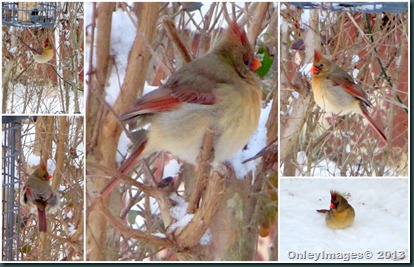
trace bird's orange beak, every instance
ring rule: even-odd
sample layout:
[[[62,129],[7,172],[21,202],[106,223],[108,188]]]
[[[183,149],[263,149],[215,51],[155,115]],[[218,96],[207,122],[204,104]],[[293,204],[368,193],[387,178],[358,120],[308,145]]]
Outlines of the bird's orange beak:
[[[53,176],[49,174],[47,178],[48,180],[52,179]]]
[[[330,209],[335,209],[336,207],[337,206],[333,203],[330,204]]]
[[[317,67],[313,66],[312,67],[310,70],[311,73],[314,74],[319,74],[319,70],[320,71]]]
[[[261,63],[259,59],[255,58],[254,58],[249,67],[250,67],[250,70],[254,72],[255,71],[259,68],[261,67]]]

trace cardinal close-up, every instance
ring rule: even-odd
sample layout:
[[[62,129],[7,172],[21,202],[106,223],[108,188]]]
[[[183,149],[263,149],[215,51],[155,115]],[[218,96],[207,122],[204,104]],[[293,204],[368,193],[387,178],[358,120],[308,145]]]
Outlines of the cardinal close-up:
[[[325,218],[326,224],[329,228],[334,229],[340,229],[348,227],[352,225],[355,219],[355,210],[348,202],[344,197],[335,191],[331,191],[331,202],[329,211],[328,209],[316,210],[320,213],[324,213],[326,214]]]
[[[357,113],[365,117],[382,140],[386,143],[389,143],[385,135],[380,129],[376,122],[372,119],[368,112],[367,107],[372,107],[372,104],[369,100],[367,95],[360,85],[356,84],[351,76],[344,70],[334,63],[325,58],[317,51],[315,50],[313,66],[310,71],[313,75],[312,82],[312,88],[315,101],[322,110],[333,113],[335,115],[345,115],[352,112]]]
[[[209,127],[214,131],[214,156],[213,163],[219,163],[229,159],[236,152],[245,146],[258,125],[261,109],[261,83],[254,72],[262,65],[254,55],[254,51],[243,28],[233,21],[229,26],[221,40],[206,54],[183,66],[170,76],[166,82],[157,89],[139,98],[133,106],[120,116],[120,120],[129,122],[138,120],[139,125],[151,124],[144,141],[134,151],[127,161],[121,166],[120,170],[126,172],[134,167],[134,162],[156,151],[166,151],[189,163],[195,164],[202,145],[204,135]]]
[[[58,206],[59,202],[58,195],[52,189],[49,183],[49,179],[51,178],[44,165],[40,165],[29,177],[22,189],[21,196],[21,204],[25,206],[35,206],[37,210],[38,216],[39,232],[47,232],[46,215],[47,210],[54,207]]]
[[[37,49],[31,47],[27,44],[19,37],[18,37],[22,44],[26,46],[32,54],[35,61],[35,62],[40,63],[46,63],[50,61],[53,57],[54,56],[54,52],[51,44],[49,40],[49,38],[46,38],[45,42],[42,46]]]

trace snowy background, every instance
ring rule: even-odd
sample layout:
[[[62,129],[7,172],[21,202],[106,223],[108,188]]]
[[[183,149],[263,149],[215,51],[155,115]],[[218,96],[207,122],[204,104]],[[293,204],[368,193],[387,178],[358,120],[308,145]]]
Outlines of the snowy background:
[[[407,179],[363,179],[359,178],[353,179],[280,179],[280,194],[279,219],[280,229],[279,260],[284,261],[315,261],[314,259],[302,260],[288,259],[296,253],[351,253],[363,253],[368,250],[373,253],[372,259],[350,260],[354,261],[374,261],[378,262],[393,261],[409,261],[409,208],[408,189],[409,185]],[[328,209],[330,202],[330,190],[335,190],[344,195],[355,210],[356,214],[355,222],[351,227],[340,230],[332,230],[326,226],[324,215],[316,212],[317,209]],[[382,252],[387,251],[386,259],[379,259]],[[404,259],[395,259],[404,254]],[[398,252],[395,254],[387,253],[389,252]],[[329,260],[318,260],[320,262]],[[342,262],[347,260],[336,260]]]

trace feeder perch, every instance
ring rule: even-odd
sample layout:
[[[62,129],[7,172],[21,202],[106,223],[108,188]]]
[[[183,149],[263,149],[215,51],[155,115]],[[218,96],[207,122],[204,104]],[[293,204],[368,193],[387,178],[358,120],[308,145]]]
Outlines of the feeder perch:
[[[10,26],[29,28],[51,28],[55,25],[56,19],[57,2],[2,2],[2,21],[3,25]]]

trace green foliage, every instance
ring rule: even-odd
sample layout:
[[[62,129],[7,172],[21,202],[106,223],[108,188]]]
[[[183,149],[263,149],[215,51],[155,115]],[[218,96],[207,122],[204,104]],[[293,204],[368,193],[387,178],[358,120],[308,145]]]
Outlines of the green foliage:
[[[262,78],[268,73],[273,63],[273,58],[269,53],[265,47],[265,46],[262,45],[259,49],[257,55],[257,56],[260,61],[262,65],[261,66],[256,72],[259,77]]]

